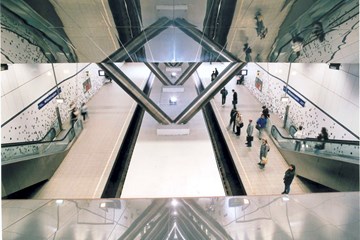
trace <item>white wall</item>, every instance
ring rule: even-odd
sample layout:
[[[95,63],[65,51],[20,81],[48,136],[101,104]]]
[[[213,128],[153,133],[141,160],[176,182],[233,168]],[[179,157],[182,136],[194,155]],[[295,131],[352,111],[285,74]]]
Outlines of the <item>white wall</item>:
[[[87,102],[100,88],[103,85],[104,77],[98,76],[98,68],[96,64],[90,64],[87,68],[85,63],[75,63],[73,64],[65,63],[63,64],[54,64],[57,81],[62,90],[60,96],[65,99],[64,103],[58,104],[54,98],[42,108],[38,110],[38,103],[45,99],[49,94],[54,91],[56,86],[51,64],[17,64],[9,65],[9,70],[1,72],[1,120],[2,124],[20,112],[44,94],[44,96],[0,129],[2,136],[1,142],[5,143],[12,142],[37,140],[41,139],[56,121],[56,113],[55,109],[58,105],[63,123],[69,122],[69,105],[73,100],[79,107],[82,102]],[[84,93],[83,88],[83,82],[90,77],[92,87],[88,92]],[[50,93],[45,94],[50,89]],[[65,81],[68,77],[72,77]]]
[[[339,70],[330,70],[327,64],[313,64],[293,63],[291,66],[291,72],[289,76],[289,86],[297,90],[299,93],[294,92],[305,101],[305,107],[303,107],[291,98],[289,104],[290,108],[289,117],[297,126],[302,125],[305,127],[305,131],[308,137],[316,137],[322,127],[328,128],[331,139],[343,139],[352,140],[356,139],[353,135],[349,134],[337,121],[359,136],[359,64],[343,64]],[[249,71],[245,84],[262,103],[268,106],[270,110],[282,118],[284,118],[286,103],[280,101],[280,98],[285,95],[283,88],[286,84],[268,74],[266,71],[279,78],[286,82],[290,64],[288,63],[267,63],[259,64],[265,71],[253,63],[249,63],[247,67]],[[263,91],[261,92],[255,88],[255,77],[259,70],[259,76],[263,81]],[[334,121],[316,107],[316,105],[335,119]]]

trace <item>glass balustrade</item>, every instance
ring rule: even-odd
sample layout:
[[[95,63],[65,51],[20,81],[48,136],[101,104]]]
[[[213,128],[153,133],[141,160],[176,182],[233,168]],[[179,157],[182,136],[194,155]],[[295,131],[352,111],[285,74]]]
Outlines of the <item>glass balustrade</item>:
[[[83,128],[82,121],[78,120],[68,131],[62,139],[54,140],[47,140],[50,139],[54,139],[56,133],[55,129],[45,136],[41,141],[27,142],[14,143],[2,144],[1,151],[1,160],[2,164],[10,163],[15,161],[26,160],[30,158],[34,158],[36,156],[42,156],[49,155],[57,153],[64,151],[73,140],[76,137],[80,134]]]
[[[330,156],[334,158],[338,158],[345,161],[348,160],[352,160],[359,161],[359,141],[336,140],[320,141],[315,138],[311,138],[297,139],[290,137],[284,137],[277,128],[274,124],[271,128],[271,134],[281,148],[289,150],[295,151],[295,147],[297,140],[301,145],[299,152],[311,154],[316,154],[326,156]],[[289,128],[290,135],[293,135],[295,127],[291,126]],[[318,150],[316,146],[322,145],[320,144],[324,144],[324,149]]]

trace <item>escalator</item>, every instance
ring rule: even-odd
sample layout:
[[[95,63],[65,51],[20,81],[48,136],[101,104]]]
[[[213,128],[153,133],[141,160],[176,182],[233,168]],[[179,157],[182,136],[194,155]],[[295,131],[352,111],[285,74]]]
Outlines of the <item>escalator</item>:
[[[325,148],[321,150],[317,150],[315,146],[321,143],[324,143],[314,138],[297,139],[290,137],[286,137],[282,135],[277,127],[273,125],[271,128],[271,136],[280,153],[289,164],[295,164],[297,175],[318,183],[338,191],[359,191],[359,141],[335,140],[329,140],[325,142]],[[301,146],[300,151],[294,151],[295,147],[296,141],[301,141]],[[294,127],[290,126],[289,133],[293,132]]]
[[[78,120],[66,133],[61,139],[54,140],[54,130],[50,130],[43,139],[36,141],[1,144],[1,168],[2,194],[2,198],[11,198],[14,194],[17,199],[19,195],[15,194],[22,190],[23,190],[46,180],[50,179],[65,157],[73,144],[83,129],[82,121]]]

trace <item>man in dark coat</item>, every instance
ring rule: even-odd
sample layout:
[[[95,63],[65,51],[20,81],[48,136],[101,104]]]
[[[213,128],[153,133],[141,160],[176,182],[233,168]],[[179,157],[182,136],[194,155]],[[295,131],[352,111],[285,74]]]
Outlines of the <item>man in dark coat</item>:
[[[228,92],[225,87],[220,91],[220,92],[222,96],[222,104],[223,106],[226,102],[226,97],[228,93]]]
[[[236,108],[236,105],[238,101],[237,92],[233,89],[232,88],[233,95],[233,99],[232,103],[234,108]]]
[[[289,167],[289,169],[285,172],[284,179],[283,177],[285,187],[284,192],[283,190],[282,194],[288,194],[290,191],[290,186],[295,176],[295,165],[291,164]]]
[[[230,129],[231,127],[232,124],[232,128],[233,132],[235,132],[235,123],[237,112],[236,108],[233,108],[230,113],[230,120],[228,129]]]

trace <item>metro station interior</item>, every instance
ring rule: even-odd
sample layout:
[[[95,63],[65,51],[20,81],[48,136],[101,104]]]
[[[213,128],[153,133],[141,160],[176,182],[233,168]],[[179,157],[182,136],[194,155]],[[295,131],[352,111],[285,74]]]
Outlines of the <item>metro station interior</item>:
[[[1,0],[1,127],[2,239],[360,239],[359,168],[359,0],[81,0]],[[253,128],[251,145],[247,144],[248,124],[255,126],[265,107],[270,111],[263,132]],[[284,174],[292,163],[296,167],[295,176],[290,186],[290,192],[284,194]],[[240,115],[243,126],[236,135],[229,115],[235,106]],[[260,152],[264,139],[268,142],[267,163],[259,168]],[[322,141],[318,136],[324,127],[329,137]],[[303,127],[302,138],[296,138],[299,125]],[[237,95],[237,103],[233,103],[234,91]],[[220,94],[226,88],[227,95]]]

